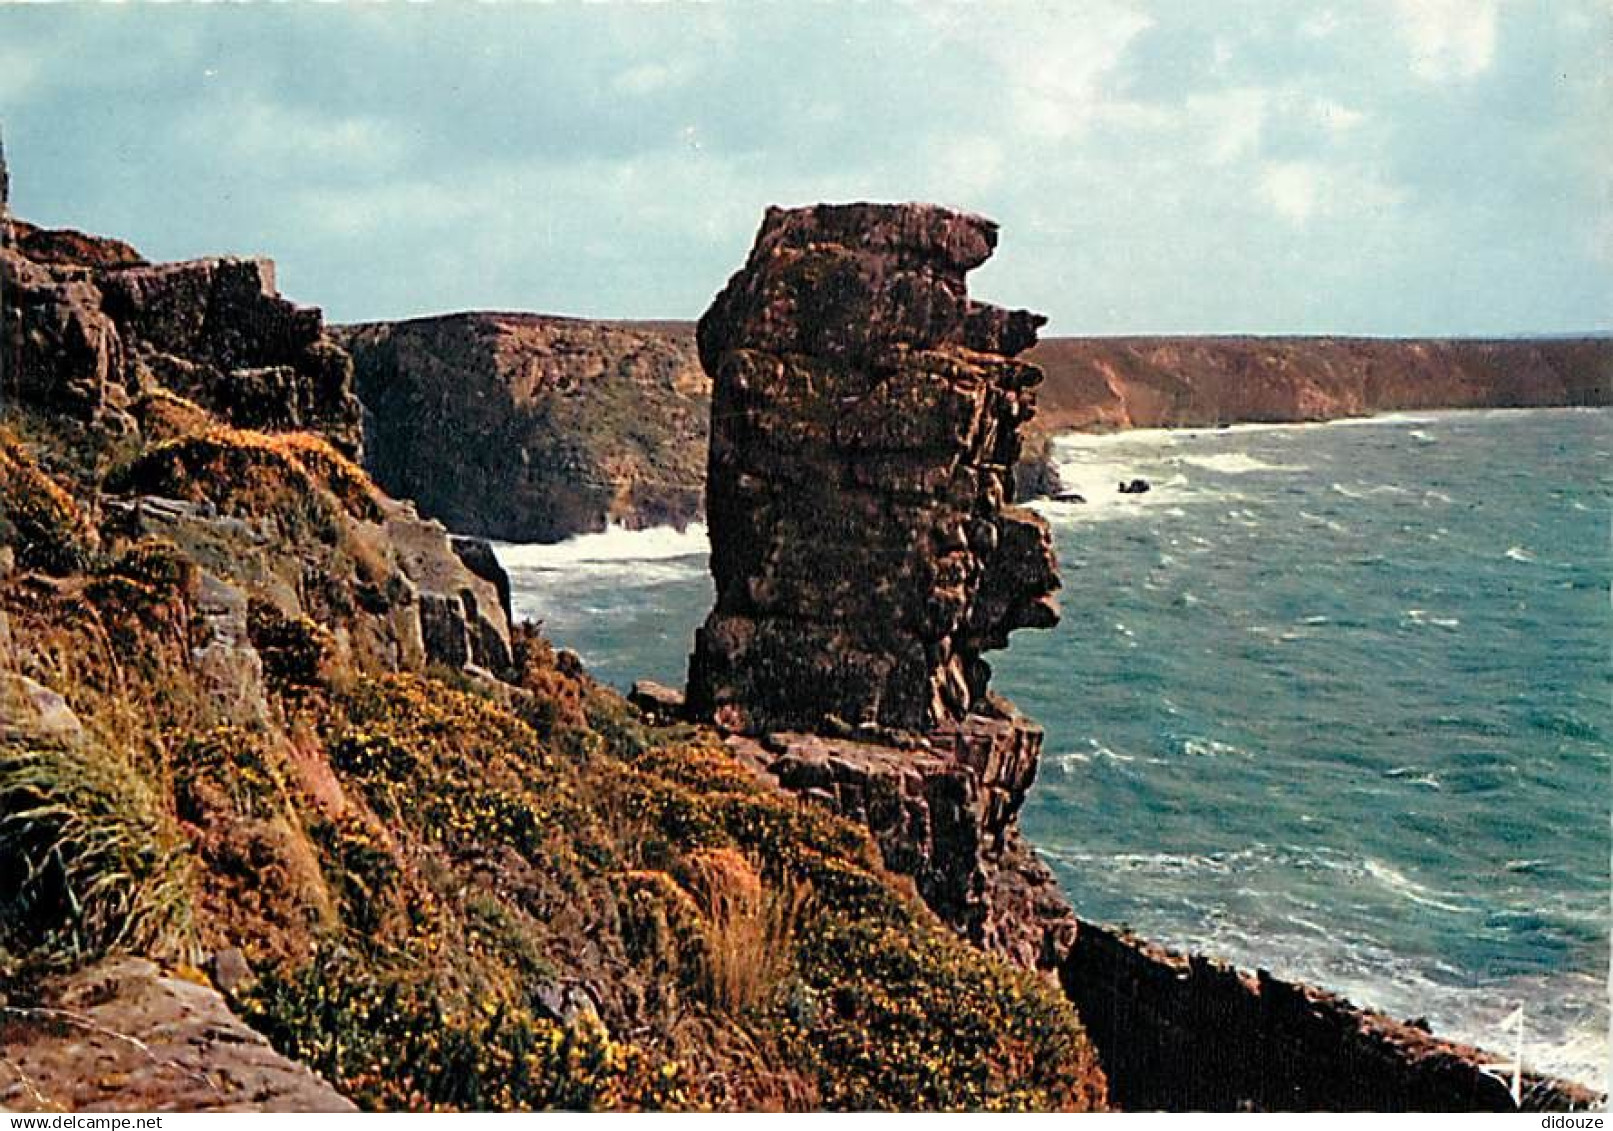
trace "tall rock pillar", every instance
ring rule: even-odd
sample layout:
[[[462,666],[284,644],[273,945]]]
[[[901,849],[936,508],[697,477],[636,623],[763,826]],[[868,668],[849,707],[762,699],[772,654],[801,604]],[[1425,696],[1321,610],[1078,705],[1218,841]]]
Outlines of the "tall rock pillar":
[[[1015,358],[1034,343],[1042,316],[971,302],[964,276],[992,255],[998,229],[989,220],[932,206],[855,204],[768,211],[748,259],[699,322],[700,361],[714,382],[707,499],[717,604],[697,636],[687,689],[690,710],[741,731],[925,732],[959,722],[984,705],[990,672],[981,653],[1004,646],[1011,629],[1054,625],[1056,573],[1048,528],[1037,515],[1010,505],[1022,425],[1032,416],[1041,370]]]

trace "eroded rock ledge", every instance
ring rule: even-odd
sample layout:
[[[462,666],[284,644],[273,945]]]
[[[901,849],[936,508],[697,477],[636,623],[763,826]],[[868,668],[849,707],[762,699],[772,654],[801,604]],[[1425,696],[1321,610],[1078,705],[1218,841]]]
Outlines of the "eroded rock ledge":
[[[987,689],[986,649],[1003,646],[1012,628],[1053,624],[1054,561],[1046,527],[1011,505],[1013,471],[1041,372],[1014,357],[1034,343],[1038,316],[971,304],[962,277],[989,256],[997,235],[991,222],[923,205],[769,209],[749,258],[699,324],[700,357],[714,381],[708,495],[716,607],[697,636],[685,705],[665,688],[644,686],[635,697],[652,714],[682,711],[726,727],[730,748],[763,779],[868,827],[889,870],[910,877],[929,907],[969,940],[1056,979],[1080,1012],[1103,1060],[1111,1095],[1122,1107],[1182,1109],[1513,1110],[1507,1087],[1479,1067],[1501,1058],[1445,1041],[1314,988],[1175,953],[1078,918],[1018,830],[1018,812],[1035,775],[1042,732]],[[1525,1109],[1577,1109],[1600,1099],[1584,1087],[1534,1076],[1524,1096]]]

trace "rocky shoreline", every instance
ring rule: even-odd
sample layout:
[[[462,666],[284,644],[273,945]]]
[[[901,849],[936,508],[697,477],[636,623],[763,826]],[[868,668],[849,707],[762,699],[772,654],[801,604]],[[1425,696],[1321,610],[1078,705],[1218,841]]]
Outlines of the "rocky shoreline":
[[[480,314],[328,332],[318,311],[283,299],[265,260],[224,259],[152,266],[121,242],[16,224],[0,252],[6,419],[0,433],[0,860],[0,1107],[36,1109],[415,1108],[1375,1108],[1512,1110],[1505,1087],[1479,1069],[1486,1056],[1305,987],[1170,953],[1078,918],[1019,832],[1017,814],[1036,773],[1042,732],[989,690],[988,652],[1015,630],[1053,624],[1057,577],[1045,524],[1011,502],[1046,380],[1031,351],[1039,317],[970,302],[963,277],[992,253],[994,224],[923,205],[770,211],[752,253],[686,347],[666,345],[669,329]],[[715,607],[698,644],[687,694],[644,686],[628,705],[510,614],[508,581],[483,541],[531,510],[534,536],[692,518],[683,479],[706,476],[708,414]],[[420,512],[384,489],[437,483],[475,445],[492,455]],[[1523,1106],[1563,1111],[1599,1102],[1586,1088],[1533,1078]],[[78,1068],[74,1024],[110,1030],[94,1080]],[[163,1051],[159,1062],[126,1068],[127,1037]],[[583,430],[601,396],[620,410]]]

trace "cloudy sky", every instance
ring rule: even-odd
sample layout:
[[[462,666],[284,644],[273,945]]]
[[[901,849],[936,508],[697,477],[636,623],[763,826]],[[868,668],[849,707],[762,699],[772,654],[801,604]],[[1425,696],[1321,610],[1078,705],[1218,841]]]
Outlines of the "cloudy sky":
[[[977,295],[1050,313],[1055,333],[1191,332],[1507,333],[1613,328],[1613,9],[1607,0],[1069,0],[1063,3],[829,4],[800,2],[457,6],[0,7],[0,113],[19,216],[124,236],[158,259],[227,252],[275,256],[283,290],[343,321],[473,308],[525,309],[613,317],[695,317],[742,258],[766,204],[859,199],[929,199],[985,213],[1004,226],[998,257],[974,277]]]

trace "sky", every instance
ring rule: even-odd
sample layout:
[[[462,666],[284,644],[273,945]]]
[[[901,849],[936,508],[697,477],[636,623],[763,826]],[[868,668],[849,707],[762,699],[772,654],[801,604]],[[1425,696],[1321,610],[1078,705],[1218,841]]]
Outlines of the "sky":
[[[0,6],[0,116],[18,216],[127,238],[153,259],[256,253],[277,259],[281,289],[341,322],[469,309],[527,310],[615,318],[696,318],[742,261],[767,204],[924,199],[988,215],[1003,226],[996,258],[970,278],[976,297],[1048,313],[1051,333],[1321,333],[1461,335],[1613,330],[1613,4],[1606,0],[1070,0],[1062,3],[727,2],[386,5]]]

